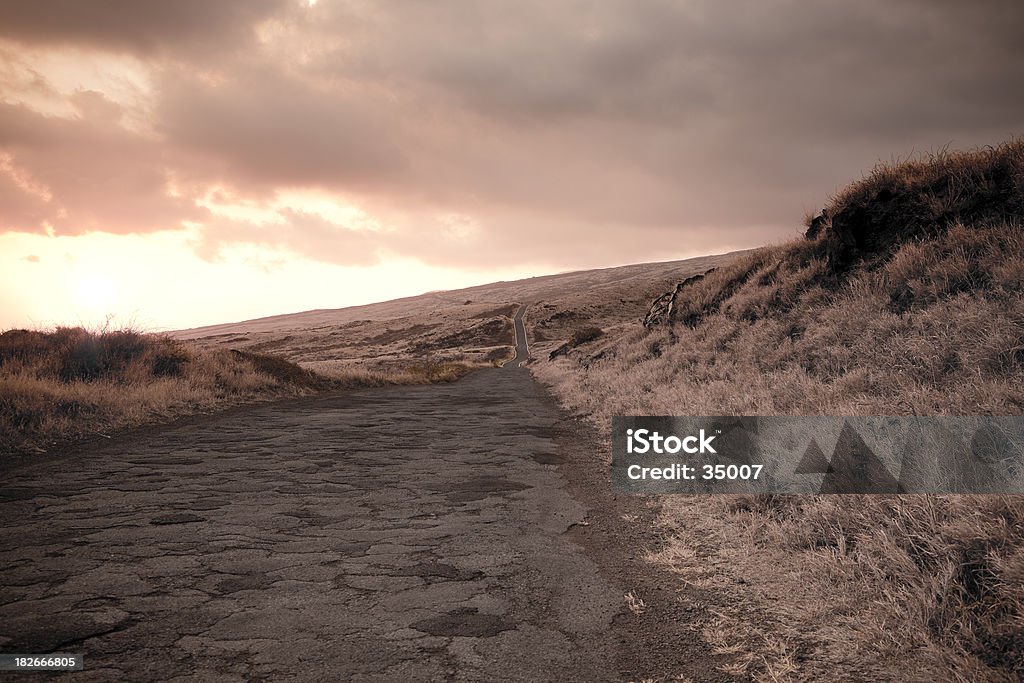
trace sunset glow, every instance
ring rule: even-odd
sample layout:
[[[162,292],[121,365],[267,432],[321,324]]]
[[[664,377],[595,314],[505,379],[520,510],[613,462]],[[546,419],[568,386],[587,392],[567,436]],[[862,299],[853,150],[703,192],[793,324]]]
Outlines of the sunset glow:
[[[892,153],[989,143],[1021,132],[1019,75],[992,72],[992,65],[1020,63],[1013,21],[922,5],[768,10],[752,1],[744,12],[710,3],[644,7],[615,2],[544,12],[489,5],[467,13],[457,4],[376,7],[340,1],[267,0],[236,3],[134,3],[112,22],[100,8],[72,4],[60,12],[11,3],[0,15],[0,328],[133,319],[149,327],[167,329],[324,307],[333,308],[430,291],[560,271],[718,253],[789,238],[799,233],[803,211],[813,211],[835,189]],[[927,18],[928,32],[902,31]],[[852,25],[849,37],[828,27]]]

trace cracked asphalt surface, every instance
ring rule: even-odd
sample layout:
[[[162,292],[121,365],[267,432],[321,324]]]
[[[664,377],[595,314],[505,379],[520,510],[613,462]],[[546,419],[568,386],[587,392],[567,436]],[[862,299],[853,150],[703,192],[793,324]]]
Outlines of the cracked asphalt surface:
[[[62,675],[76,680],[602,681],[677,670],[701,654],[684,622],[692,615],[669,611],[645,625],[624,606],[623,592],[643,583],[639,555],[626,538],[608,536],[620,516],[605,488],[588,504],[572,494],[574,476],[592,489],[605,480],[605,463],[592,444],[568,449],[565,417],[519,363],[503,369],[477,372],[452,385],[376,389],[256,406],[130,434],[76,453],[6,468],[2,475],[0,566],[0,652],[85,654],[85,671]]]

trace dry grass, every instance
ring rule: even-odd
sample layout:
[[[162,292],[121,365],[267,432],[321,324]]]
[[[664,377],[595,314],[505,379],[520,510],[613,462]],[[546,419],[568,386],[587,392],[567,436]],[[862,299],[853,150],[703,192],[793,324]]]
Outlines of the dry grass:
[[[464,364],[476,367],[494,366],[510,356],[514,335],[510,316],[515,312],[508,306],[497,307],[492,303],[439,305],[431,299],[431,307],[421,311],[411,308],[407,315],[377,320],[363,319],[338,324],[328,323],[304,329],[287,328],[246,331],[246,323],[236,325],[239,331],[194,338],[194,343],[206,349],[236,348],[251,352],[280,355],[305,367],[319,371],[325,368],[389,376],[423,374],[422,369],[447,364]]]
[[[1024,138],[998,146],[965,152],[942,151],[915,159],[879,164],[864,178],[836,194],[822,212],[821,221],[808,223],[811,234],[819,230],[824,231],[826,252],[833,269],[843,269],[864,259],[887,254],[912,238],[936,236],[955,223],[965,223],[974,226],[989,225],[1024,215]]]
[[[687,585],[728,597],[704,627],[705,636],[718,653],[731,655],[733,670],[758,680],[808,680],[1019,681],[1024,623],[1020,607],[1024,598],[1024,504],[1017,498],[997,496],[834,496],[717,497],[671,496],[665,499],[661,519],[673,542],[650,559],[678,574]]]
[[[531,348],[538,357],[548,355],[564,344],[574,345],[573,339],[582,329],[600,329],[609,336],[614,336],[629,328],[644,317],[653,298],[672,288],[679,280],[736,261],[736,253],[690,259],[684,261],[623,267],[631,276],[598,285],[567,286],[558,292],[547,292],[533,299],[526,315]]]
[[[607,433],[613,414],[748,415],[1020,415],[1024,410],[1024,183],[1022,142],[993,149],[884,166],[833,199],[826,222],[814,238],[758,250],[682,289],[672,323],[647,331],[638,325],[534,368],[571,409],[589,416]],[[735,597],[704,629],[719,651],[733,654],[735,671],[762,680],[1018,680],[1024,676],[1024,496],[716,497],[665,497],[662,517],[674,540],[655,559],[690,583]]]
[[[647,605],[645,601],[637,596],[633,591],[628,591],[623,597],[628,609],[636,616],[639,616],[645,613],[647,609]]]
[[[615,414],[826,414],[851,415],[922,414],[1020,414],[1024,406],[1024,232],[1016,223],[973,229],[958,225],[936,239],[907,244],[888,262],[835,283],[827,277],[824,262],[814,254],[815,243],[800,242],[761,250],[715,272],[692,287],[676,308],[681,323],[648,331],[635,324],[631,330],[555,363],[538,366],[537,374],[560,387],[567,403],[603,422]]]
[[[59,444],[91,436],[104,436],[126,427],[169,420],[188,413],[207,411],[249,401],[306,394],[326,390],[394,384],[418,384],[453,381],[472,370],[462,363],[419,363],[397,372],[369,372],[350,368],[318,373],[277,356],[229,349],[203,349],[167,337],[128,330],[87,331],[81,328],[59,328],[51,332],[12,330],[0,334],[0,453],[41,452]]]

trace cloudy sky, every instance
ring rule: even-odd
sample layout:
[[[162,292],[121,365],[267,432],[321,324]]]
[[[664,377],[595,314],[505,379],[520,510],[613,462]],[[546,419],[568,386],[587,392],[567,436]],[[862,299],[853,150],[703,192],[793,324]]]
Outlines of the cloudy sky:
[[[941,148],[993,144],[1024,132],[1024,2],[917,1],[593,0],[379,2],[282,0],[41,0],[0,3],[0,328],[96,321],[108,314],[158,330],[358,303],[535,274],[717,253],[796,236],[804,213],[820,207],[830,193],[880,160]]]

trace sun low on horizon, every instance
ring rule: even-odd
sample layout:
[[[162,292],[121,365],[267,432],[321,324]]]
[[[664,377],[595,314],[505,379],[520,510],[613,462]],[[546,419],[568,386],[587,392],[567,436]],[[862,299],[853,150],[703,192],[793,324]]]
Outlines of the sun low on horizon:
[[[179,329],[319,308],[335,308],[550,273],[721,253],[789,239],[800,233],[802,216],[819,208],[831,193],[881,160],[941,148],[993,144],[1023,132],[1018,40],[1006,13],[911,1],[897,8],[883,2],[768,6],[752,1],[637,4],[629,2],[506,5],[458,2],[404,5],[298,0],[73,3],[54,1],[0,5],[0,329],[121,323],[153,330]]]
[[[531,276],[533,272],[504,269],[482,273],[427,265],[410,258],[397,258],[373,265],[338,266],[271,250],[248,249],[224,255],[212,262],[197,256],[185,236],[175,234],[118,236],[94,234],[70,238],[0,237],[3,291],[0,295],[0,329],[16,328],[45,329],[58,326],[82,326],[93,329],[112,326],[162,332],[321,308],[335,308],[370,303],[442,289],[454,289],[501,279],[510,280]]]

